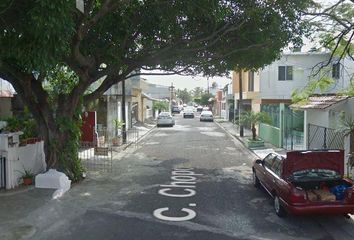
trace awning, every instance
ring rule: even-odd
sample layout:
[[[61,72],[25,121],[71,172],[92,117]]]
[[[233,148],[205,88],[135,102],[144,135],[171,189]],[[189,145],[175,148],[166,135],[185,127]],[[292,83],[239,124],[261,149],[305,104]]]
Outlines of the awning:
[[[304,103],[298,103],[290,105],[290,108],[301,109],[325,109],[339,103],[344,101],[350,98],[349,96],[328,95],[322,95],[324,96],[313,96],[309,97],[308,101]]]

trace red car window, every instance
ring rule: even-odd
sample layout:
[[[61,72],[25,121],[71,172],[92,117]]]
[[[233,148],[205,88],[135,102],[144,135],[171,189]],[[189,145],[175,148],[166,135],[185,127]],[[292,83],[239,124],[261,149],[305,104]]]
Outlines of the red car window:
[[[274,158],[273,164],[271,168],[271,169],[276,175],[280,176],[281,172],[282,163],[282,159],[281,158],[277,156],[277,157]]]
[[[271,153],[265,157],[264,160],[264,164],[267,168],[271,169],[275,158],[276,156],[277,155]]]

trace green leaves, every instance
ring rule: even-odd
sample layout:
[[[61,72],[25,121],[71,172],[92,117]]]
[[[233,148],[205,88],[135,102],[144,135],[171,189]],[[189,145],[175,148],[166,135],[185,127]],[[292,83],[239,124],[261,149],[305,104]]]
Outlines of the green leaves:
[[[265,112],[260,112],[248,111],[241,114],[240,120],[243,125],[252,124],[250,125],[255,125],[261,123],[271,124],[271,117]]]
[[[70,49],[70,40],[74,32],[74,23],[72,18],[74,2],[69,0],[61,0],[57,1],[45,0],[38,1],[34,0],[23,1],[15,0],[6,3],[0,6],[1,17],[0,26],[3,32],[0,36],[0,59],[6,59],[20,66],[28,72],[35,70],[42,71],[56,65]]]
[[[56,96],[60,94],[69,94],[76,85],[78,84],[79,80],[78,76],[70,69],[68,67],[57,65],[52,71],[48,72],[46,87],[47,89],[51,94]]]
[[[162,101],[153,101],[153,110],[159,110],[161,111],[168,110],[169,107],[168,102]]]
[[[314,79],[310,80],[306,86],[301,89],[296,89],[291,93],[291,97],[292,103],[306,103],[306,102],[310,96],[311,95],[315,93],[322,93],[326,91],[331,85],[335,83],[335,79],[325,76],[318,79]]]

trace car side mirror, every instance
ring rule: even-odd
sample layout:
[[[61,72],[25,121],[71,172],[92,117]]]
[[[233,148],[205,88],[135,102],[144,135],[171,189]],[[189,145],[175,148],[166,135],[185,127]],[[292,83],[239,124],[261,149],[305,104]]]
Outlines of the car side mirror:
[[[259,159],[258,158],[255,162],[256,164],[260,164],[263,165],[263,160]]]

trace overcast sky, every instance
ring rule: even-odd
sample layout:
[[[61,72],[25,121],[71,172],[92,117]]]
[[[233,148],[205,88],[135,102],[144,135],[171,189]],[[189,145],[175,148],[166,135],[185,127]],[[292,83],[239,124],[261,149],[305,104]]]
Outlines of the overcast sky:
[[[198,76],[192,77],[194,76],[190,76],[168,75],[162,76],[150,75],[144,75],[141,77],[147,79],[148,82],[161,85],[170,86],[172,82],[174,84],[172,85],[178,89],[182,89],[187,88],[188,90],[192,90],[196,87],[201,87],[207,90],[207,86],[208,80],[206,77]],[[211,87],[212,83],[215,82],[217,83],[219,88],[220,88],[224,87],[227,83],[231,82],[231,78],[229,77],[216,77],[212,78],[209,78],[209,87]]]

